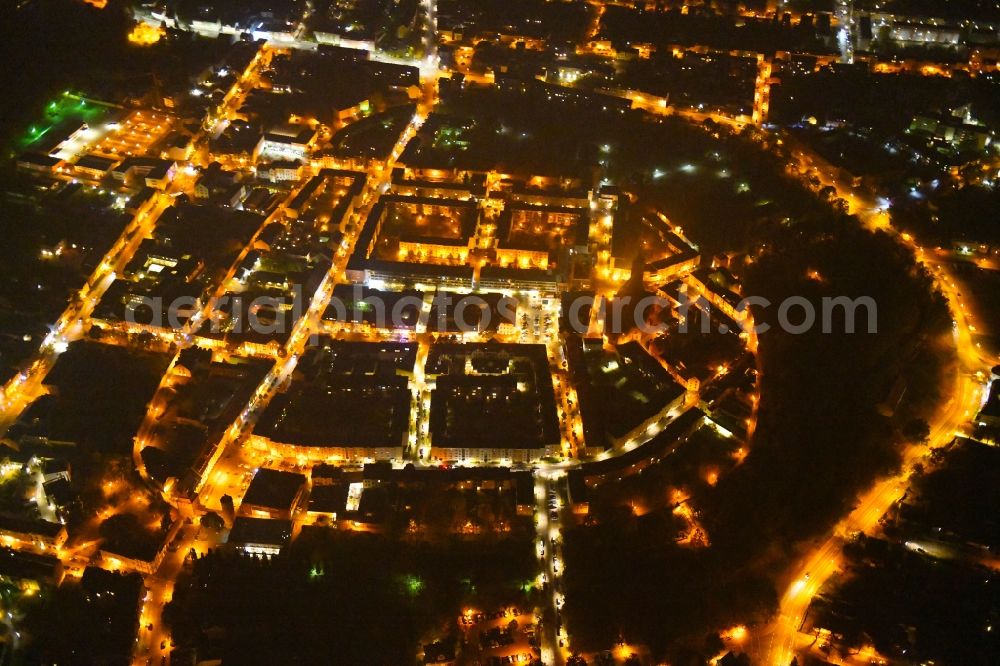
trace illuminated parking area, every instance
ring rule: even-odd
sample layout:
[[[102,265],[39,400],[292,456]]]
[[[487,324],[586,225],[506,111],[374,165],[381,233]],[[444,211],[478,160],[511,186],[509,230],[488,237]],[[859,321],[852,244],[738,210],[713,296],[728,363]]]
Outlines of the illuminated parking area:
[[[172,128],[174,121],[172,116],[158,112],[139,110],[131,112],[122,119],[121,112],[115,109],[108,109],[101,118],[92,118],[88,121],[80,120],[80,125],[61,141],[49,154],[59,159],[74,162],[87,155],[118,161],[130,157],[146,155],[155,144],[164,138]],[[80,104],[87,104],[82,99]]]
[[[60,143],[55,151],[52,155],[59,159],[72,161],[86,154],[90,146],[94,145],[106,135],[107,130],[100,127],[93,127],[84,124]]]
[[[120,122],[109,122],[104,127],[106,132],[94,146],[90,153],[113,159],[144,155],[148,153],[151,147],[166,136],[173,124],[174,118],[167,114],[145,110],[138,110],[133,112]]]

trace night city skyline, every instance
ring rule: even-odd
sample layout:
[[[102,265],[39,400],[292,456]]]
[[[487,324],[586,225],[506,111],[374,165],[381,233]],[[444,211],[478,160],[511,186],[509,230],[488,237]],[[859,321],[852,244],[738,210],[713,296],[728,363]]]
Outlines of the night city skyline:
[[[1000,660],[1000,4],[991,0],[13,0],[0,9],[4,58],[0,176],[0,664],[161,665],[246,664],[644,666],[994,665]]]

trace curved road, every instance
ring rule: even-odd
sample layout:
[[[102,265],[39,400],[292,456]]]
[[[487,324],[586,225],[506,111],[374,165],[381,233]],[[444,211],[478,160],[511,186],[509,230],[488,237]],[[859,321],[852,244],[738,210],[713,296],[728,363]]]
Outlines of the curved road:
[[[913,251],[916,257],[935,277],[937,286],[947,298],[955,323],[954,334],[959,366],[951,396],[934,421],[927,443],[908,447],[904,452],[901,470],[896,476],[880,480],[862,496],[850,514],[837,524],[831,534],[802,558],[793,568],[781,599],[778,617],[756,637],[758,654],[753,663],[787,666],[799,650],[813,641],[811,636],[800,635],[798,631],[812,600],[828,579],[840,567],[842,549],[846,539],[855,532],[866,532],[875,528],[879,520],[904,494],[914,465],[922,460],[931,450],[948,444],[979,408],[982,386],[975,374],[988,371],[996,361],[983,354],[972,338],[973,327],[952,277],[943,266],[932,264],[909,236],[896,233],[889,225],[888,215],[871,194],[838,181],[828,166],[802,149],[794,152],[801,165],[818,169],[824,185],[836,187],[838,195],[847,201],[851,212],[859,217],[866,226],[890,233]]]

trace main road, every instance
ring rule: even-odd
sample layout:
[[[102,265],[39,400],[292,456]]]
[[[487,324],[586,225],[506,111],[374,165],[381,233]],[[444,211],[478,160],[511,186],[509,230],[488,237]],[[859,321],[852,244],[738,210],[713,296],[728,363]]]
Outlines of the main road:
[[[253,426],[257,418],[276,393],[287,381],[312,337],[322,331],[322,317],[330,301],[335,285],[344,279],[346,265],[367,212],[383,189],[390,181],[395,164],[408,142],[412,139],[433,107],[436,96],[435,38],[436,22],[433,0],[423,0],[427,18],[425,22],[426,40],[429,45],[426,68],[421,70],[422,98],[411,121],[400,135],[381,168],[371,172],[361,197],[362,203],[347,236],[348,246],[336,254],[333,265],[312,297],[307,312],[295,325],[282,356],[276,358],[274,366],[259,386],[253,398],[217,444],[197,487],[198,503],[202,509],[213,509],[218,506],[222,496],[227,490],[225,480],[239,477],[240,450],[246,434]]]
[[[759,657],[753,662],[777,666],[787,666],[799,650],[812,642],[812,637],[800,634],[798,630],[814,597],[841,564],[843,546],[853,534],[875,530],[881,517],[904,495],[915,465],[923,461],[931,450],[948,444],[978,410],[983,386],[981,378],[997,360],[983,353],[973,338],[974,327],[952,277],[945,266],[932,263],[908,235],[896,232],[889,224],[888,212],[875,196],[860,187],[850,185],[837,178],[829,166],[805,148],[797,148],[793,153],[801,167],[818,172],[822,184],[834,187],[853,213],[867,226],[890,234],[913,251],[916,258],[934,276],[936,285],[947,299],[954,321],[954,337],[959,365],[949,399],[935,418],[927,442],[908,446],[902,455],[903,463],[898,474],[878,481],[861,497],[853,510],[835,526],[831,533],[794,565],[787,579],[776,619],[755,638]]]
[[[542,662],[548,666],[557,666],[564,663],[569,653],[566,630],[562,623],[561,612],[564,600],[561,578],[563,569],[561,521],[568,504],[565,494],[565,473],[562,468],[555,466],[549,468],[543,467],[535,470],[535,489],[536,553],[542,566],[538,581],[543,589],[542,604],[538,611],[540,646]]]
[[[21,412],[44,392],[43,382],[60,355],[68,348],[69,343],[82,337],[89,325],[89,318],[118,274],[132,258],[144,239],[148,237],[161,213],[172,204],[173,196],[191,184],[187,174],[181,173],[166,191],[158,193],[152,207],[141,211],[132,218],[82,288],[73,295],[67,308],[51,328],[50,332],[43,341],[31,364],[0,388],[0,434],[17,419]]]

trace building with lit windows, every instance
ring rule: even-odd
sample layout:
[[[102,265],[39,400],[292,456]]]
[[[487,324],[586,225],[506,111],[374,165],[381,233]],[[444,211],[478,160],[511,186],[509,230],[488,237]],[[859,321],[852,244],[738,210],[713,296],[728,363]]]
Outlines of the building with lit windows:
[[[442,462],[462,464],[499,463],[508,465],[535,461],[560,450],[561,440],[555,397],[545,345],[525,345],[491,342],[483,344],[437,343],[431,347],[423,373],[431,389],[430,425],[431,457]]]
[[[67,539],[67,531],[64,525],[43,520],[36,520],[18,517],[0,513],[0,544],[8,546],[18,544],[25,546],[33,546],[42,550],[54,550],[64,545]]]
[[[237,516],[228,537],[227,543],[234,548],[247,554],[271,556],[277,555],[286,544],[291,540],[292,532],[292,522],[288,520],[276,520],[242,516]]]

